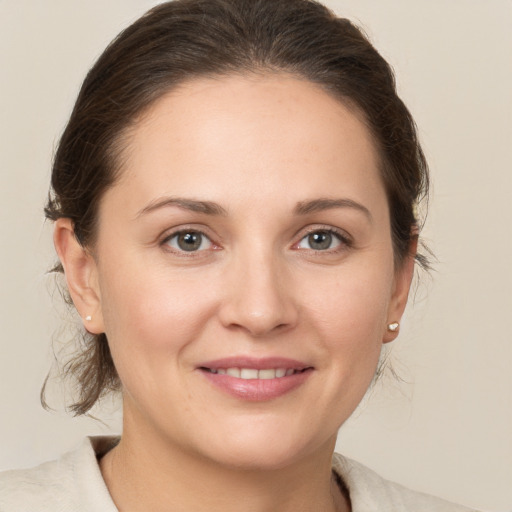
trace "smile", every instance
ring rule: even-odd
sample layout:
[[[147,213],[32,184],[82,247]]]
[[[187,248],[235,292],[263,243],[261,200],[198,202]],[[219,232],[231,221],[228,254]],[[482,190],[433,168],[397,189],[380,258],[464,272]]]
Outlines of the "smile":
[[[229,368],[217,368],[219,369],[204,368],[204,370],[214,374],[223,375],[227,375],[235,378],[247,380],[267,380],[286,377],[303,372],[307,369],[279,368],[260,369],[231,367]]]
[[[259,359],[248,357],[232,357],[204,363],[196,367],[214,389],[235,399],[250,402],[259,402],[268,401],[282,397],[302,386],[314,372],[314,368],[302,362],[285,358],[269,358]]]

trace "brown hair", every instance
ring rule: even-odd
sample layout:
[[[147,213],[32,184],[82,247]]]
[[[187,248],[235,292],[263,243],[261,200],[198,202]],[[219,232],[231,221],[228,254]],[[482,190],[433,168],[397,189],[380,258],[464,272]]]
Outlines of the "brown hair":
[[[408,252],[416,231],[415,204],[428,193],[428,170],[411,115],[397,94],[392,70],[359,29],[348,20],[337,17],[325,7],[313,0],[177,0],[158,5],[118,35],[102,54],[85,79],[54,159],[50,196],[45,211],[48,219],[69,218],[73,221],[76,239],[85,247],[93,247],[99,202],[106,190],[114,184],[122,150],[123,135],[149,105],[175,86],[195,77],[215,76],[233,73],[286,72],[315,83],[361,113],[372,134],[381,158],[381,170],[389,204],[395,259],[398,266]],[[84,349],[66,367],[68,373],[77,379],[80,398],[69,408],[76,414],[85,414],[106,391],[118,389],[120,384],[109,350],[105,333],[88,339]],[[425,266],[426,260],[420,255],[419,262]]]

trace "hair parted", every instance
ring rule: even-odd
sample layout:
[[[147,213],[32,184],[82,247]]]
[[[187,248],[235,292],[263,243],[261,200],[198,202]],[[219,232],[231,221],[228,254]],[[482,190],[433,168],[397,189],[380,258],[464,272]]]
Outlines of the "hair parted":
[[[415,206],[428,193],[428,170],[411,115],[397,94],[392,69],[358,28],[347,19],[336,17],[329,9],[314,0],[176,0],[157,5],[116,37],[87,74],[54,158],[49,199],[44,212],[48,219],[68,218],[72,220],[76,238],[86,248],[94,246],[99,203],[107,189],[114,184],[120,171],[125,134],[147,108],[168,91],[194,78],[249,73],[288,73],[313,82],[359,113],[372,134],[381,160],[381,172],[389,204],[395,260],[398,266],[410,249],[411,241],[417,236]],[[119,389],[120,384],[105,334],[87,335],[85,348],[65,366],[66,372],[77,380],[79,399],[69,408],[76,414],[84,414],[108,391]],[[427,266],[427,260],[421,255],[416,258],[422,266]],[[54,270],[62,272],[62,265],[57,265]]]

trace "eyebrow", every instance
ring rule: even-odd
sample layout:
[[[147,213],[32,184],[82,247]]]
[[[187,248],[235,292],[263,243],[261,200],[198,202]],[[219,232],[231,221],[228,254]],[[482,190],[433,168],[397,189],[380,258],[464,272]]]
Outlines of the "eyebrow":
[[[215,202],[190,199],[186,198],[170,197],[165,197],[153,201],[137,213],[136,218],[138,218],[146,214],[159,209],[169,207],[176,207],[187,210],[208,215],[220,215],[224,216],[227,215],[227,211],[221,206]]]
[[[177,207],[186,210],[209,215],[226,216],[228,211],[217,203],[210,201],[206,201],[175,197],[164,197],[153,201],[137,213],[136,218],[156,210],[168,207]],[[372,222],[373,218],[369,210],[361,204],[353,200],[346,198],[335,199],[327,198],[321,198],[312,200],[299,202],[294,209],[294,215],[305,215],[326,210],[340,208],[349,208],[357,210],[361,212]]]
[[[338,208],[350,208],[362,212],[367,217],[370,222],[372,222],[373,218],[369,210],[363,205],[353,200],[346,198],[335,199],[327,198],[322,198],[309,201],[299,202],[295,208],[295,214],[300,215],[306,215],[312,213]]]

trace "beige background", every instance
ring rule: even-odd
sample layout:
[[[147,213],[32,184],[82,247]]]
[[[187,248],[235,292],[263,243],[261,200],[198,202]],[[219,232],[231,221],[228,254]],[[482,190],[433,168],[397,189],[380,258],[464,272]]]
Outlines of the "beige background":
[[[387,477],[428,492],[494,512],[512,510],[512,66],[512,0],[332,0],[327,4],[361,24],[396,71],[400,92],[416,118],[433,173],[434,195],[425,235],[440,260],[432,279],[424,277],[415,304],[409,308],[403,331],[392,349],[393,365],[405,382],[384,379],[341,432],[338,449],[374,468]],[[83,435],[118,430],[118,413],[103,415],[111,428],[89,419],[74,419],[62,413],[44,413],[38,402],[39,389],[52,359],[50,341],[61,320],[45,271],[54,259],[49,226],[43,223],[42,208],[47,188],[52,150],[64,125],[84,73],[115,34],[155,3],[148,0],[0,0],[0,192],[1,263],[0,268],[0,403],[3,411],[0,417],[0,469],[30,465],[54,456],[74,446]]]

